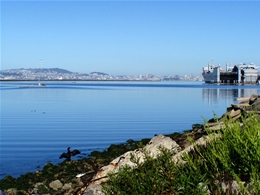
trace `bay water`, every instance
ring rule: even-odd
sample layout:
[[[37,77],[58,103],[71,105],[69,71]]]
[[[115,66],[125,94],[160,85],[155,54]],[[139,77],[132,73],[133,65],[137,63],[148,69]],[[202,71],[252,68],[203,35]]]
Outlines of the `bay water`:
[[[102,150],[113,144],[123,143],[130,139],[139,140],[143,138],[151,138],[156,134],[168,134],[192,129],[192,124],[203,124],[205,119],[213,118],[213,113],[220,117],[232,103],[237,103],[237,97],[248,97],[254,94],[259,94],[259,86],[253,85],[225,85],[205,84],[201,82],[97,82],[56,82],[44,82],[46,87],[37,87],[37,82],[0,82],[1,110],[1,116],[0,162],[0,179],[8,175],[15,177],[28,172],[34,172],[43,168],[44,164],[49,162],[56,164],[63,160],[58,157],[70,146],[72,150],[77,149],[81,151],[81,155],[72,159],[79,159],[87,156],[94,150]]]

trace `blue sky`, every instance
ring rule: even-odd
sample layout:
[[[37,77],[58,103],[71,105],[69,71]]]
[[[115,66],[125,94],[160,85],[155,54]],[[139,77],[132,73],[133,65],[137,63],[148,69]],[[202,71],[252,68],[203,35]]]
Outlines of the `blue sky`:
[[[260,1],[1,1],[1,70],[19,68],[40,68],[40,60],[44,68],[63,68],[75,72],[89,73],[95,71],[103,72],[114,75],[136,75],[148,73],[158,75],[193,74],[197,75],[201,74],[202,66],[206,66],[213,59],[215,64],[221,64],[224,68],[227,61],[236,64],[242,62],[260,64]]]

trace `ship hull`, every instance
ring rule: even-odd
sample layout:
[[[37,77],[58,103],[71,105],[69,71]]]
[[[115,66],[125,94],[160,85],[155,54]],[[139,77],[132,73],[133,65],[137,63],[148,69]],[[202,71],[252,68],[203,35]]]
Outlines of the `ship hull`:
[[[243,76],[242,75],[240,79],[238,78],[238,74],[231,74],[227,72],[228,73],[220,73],[220,75],[219,77],[211,73],[203,74],[202,74],[205,83],[239,83],[250,84],[254,84],[258,83],[259,75],[258,77],[258,72],[257,72],[253,74]]]
[[[258,84],[259,82],[259,73],[257,69],[255,68],[244,68],[247,66],[238,66],[240,67],[232,70],[234,71],[225,71],[221,70],[220,66],[216,66],[211,68],[210,71],[205,71],[205,69],[202,70],[204,70],[202,74],[202,75],[204,79],[205,83],[211,83],[236,84]]]

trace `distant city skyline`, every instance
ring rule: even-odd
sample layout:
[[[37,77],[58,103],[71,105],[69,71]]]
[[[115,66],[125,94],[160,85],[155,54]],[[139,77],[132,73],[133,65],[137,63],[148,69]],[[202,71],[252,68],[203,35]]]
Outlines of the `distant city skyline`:
[[[234,64],[242,63],[254,63],[260,66],[259,50],[260,40],[259,35],[260,29],[259,20],[260,1],[74,1],[10,1],[2,0],[1,5],[1,70],[21,68],[53,68],[57,67],[75,72],[87,73],[94,72],[104,72],[113,75],[144,75],[148,73],[156,75],[182,75],[189,74],[200,75],[203,66],[207,66],[208,62],[212,61],[216,64],[220,64],[224,69],[226,62]]]
[[[193,74],[181,76],[179,75],[175,75],[161,76],[149,74],[141,75],[112,75],[108,73],[100,72],[83,73],[77,72],[73,72],[69,70],[56,68],[31,68],[27,69],[21,68],[19,69],[9,69],[0,71],[0,81],[58,81],[90,81],[88,80],[95,81],[170,81],[174,80],[183,81],[202,81],[202,75],[193,75]]]

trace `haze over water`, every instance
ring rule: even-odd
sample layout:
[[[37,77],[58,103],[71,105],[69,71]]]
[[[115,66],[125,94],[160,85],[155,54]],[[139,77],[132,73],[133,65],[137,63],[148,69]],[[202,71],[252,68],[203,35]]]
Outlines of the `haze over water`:
[[[122,143],[129,139],[138,140],[144,138],[151,138],[156,134],[167,134],[184,131],[192,128],[192,124],[204,122],[202,117],[209,119],[213,117],[213,111],[220,117],[232,103],[237,103],[237,97],[247,97],[253,94],[259,94],[259,86],[250,85],[246,86],[226,85],[208,85],[201,82],[75,82],[46,82],[46,87],[38,88],[19,88],[19,86],[25,86],[38,85],[34,82],[0,82],[1,104],[1,148],[0,179],[9,174],[16,177],[29,171],[34,172],[38,169],[42,169],[47,162],[55,164],[62,161],[57,157],[69,146],[73,149],[79,149],[83,154],[76,159],[88,156],[91,151],[107,148],[111,144]]]

